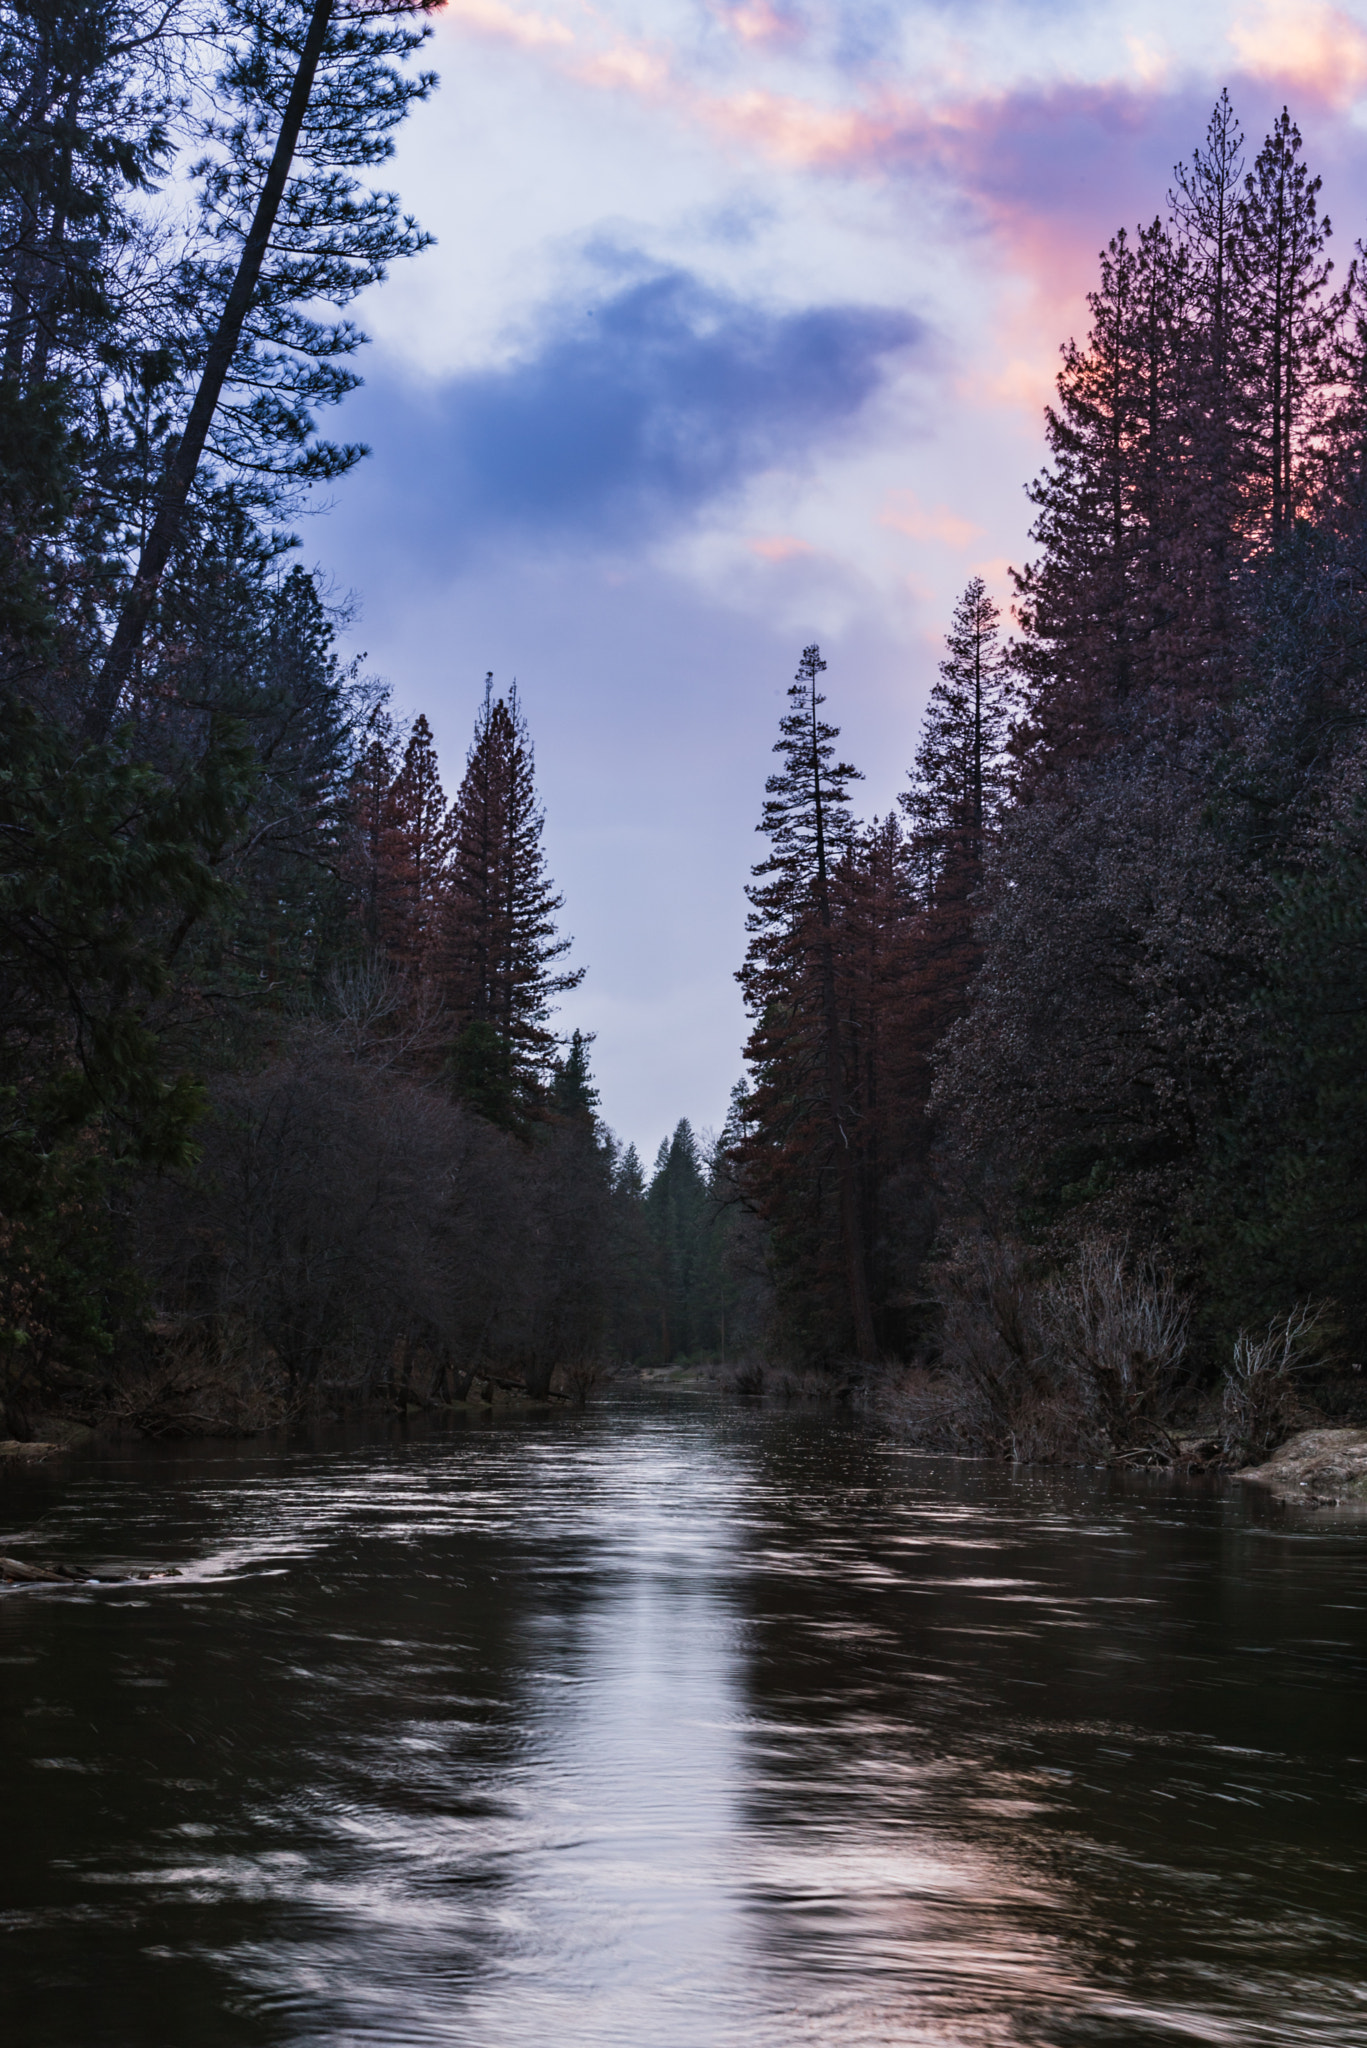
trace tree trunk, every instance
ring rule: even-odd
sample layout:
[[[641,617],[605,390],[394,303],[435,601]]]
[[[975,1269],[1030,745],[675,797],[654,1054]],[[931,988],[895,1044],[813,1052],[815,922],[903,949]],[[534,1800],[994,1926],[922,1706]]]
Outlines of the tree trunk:
[[[179,535],[185,506],[256,288],[284,192],[333,13],[334,0],[316,0],[274,152],[231,289],[208,353],[185,430],[165,470],[156,514],[96,687],[90,723],[98,737],[108,731],[137,656],[167,561]]]

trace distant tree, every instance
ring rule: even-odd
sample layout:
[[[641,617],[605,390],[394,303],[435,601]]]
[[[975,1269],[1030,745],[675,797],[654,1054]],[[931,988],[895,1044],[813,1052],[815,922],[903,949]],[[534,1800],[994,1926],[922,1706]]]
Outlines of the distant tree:
[[[543,850],[544,812],[536,793],[533,747],[515,687],[504,697],[495,698],[489,676],[462,784],[452,807],[450,875],[443,940],[445,987],[456,1029],[452,1068],[458,1093],[501,1122],[516,1124],[540,1104],[550,1076],[557,1041],[549,1023],[555,997],[580,985],[585,970],[559,967],[573,941],[557,936],[556,918],[564,903],[547,874]]]
[[[418,979],[433,969],[441,945],[449,886],[452,829],[431,731],[425,715],[420,714],[412,727],[399,770],[387,794],[385,847],[391,928],[386,935],[392,956]]]
[[[350,833],[344,865],[353,906],[367,949],[390,951],[403,922],[401,879],[393,833],[392,791],[400,766],[402,737],[383,699],[371,707],[358,736],[357,756],[349,784]]]
[[[1233,256],[1240,292],[1240,371],[1243,390],[1245,524],[1249,539],[1275,542],[1289,529],[1307,499],[1306,446],[1318,423],[1320,393],[1331,375],[1327,351],[1334,310],[1326,290],[1333,264],[1323,255],[1331,224],[1319,211],[1320,178],[1312,177],[1301,156],[1302,139],[1284,107],[1249,172],[1239,206]]]
[[[911,786],[899,799],[908,820],[914,858],[932,897],[940,880],[961,867],[980,875],[986,840],[1008,788],[1007,755],[1012,693],[1007,657],[1000,640],[1000,612],[981,577],[973,577],[957,603],[946,640],[946,651],[924,715]]]
[[[647,1212],[645,1175],[635,1145],[629,1145],[614,1161],[612,1184],[610,1327],[611,1346],[617,1358],[640,1362],[659,1357],[660,1313],[660,1283],[651,1221]]]
[[[1092,754],[1138,715],[1154,682],[1171,683],[1172,662],[1183,654],[1173,640],[1177,585],[1186,570],[1178,555],[1187,517],[1179,485],[1184,434],[1187,258],[1162,223],[1156,221],[1133,237],[1121,229],[1102,253],[1100,284],[1087,298],[1092,323],[1086,345],[1068,342],[1057,381],[1057,402],[1045,411],[1050,463],[1028,489],[1037,514],[1031,533],[1040,553],[1015,579],[1022,638],[1015,657],[1031,698],[1030,757],[1038,767]]]
[[[711,1220],[706,1178],[695,1135],[687,1119],[681,1119],[669,1139],[662,1140],[645,1198],[646,1212],[654,1245],[659,1289],[659,1354],[665,1363],[708,1346],[704,1307],[706,1246]]]
[[[549,1100],[549,1106],[557,1116],[592,1124],[596,1118],[600,1098],[589,1068],[588,1050],[593,1035],[586,1035],[577,1028],[573,1031],[565,1056],[553,1063]]]
[[[769,857],[753,869],[748,955],[739,977],[754,1025],[745,1051],[755,1080],[748,1104],[750,1132],[742,1151],[746,1176],[755,1204],[776,1228],[776,1255],[794,1275],[814,1256],[824,1266],[822,1213],[834,1197],[833,1233],[844,1300],[833,1324],[829,1295],[824,1328],[811,1327],[804,1341],[821,1350],[876,1356],[865,1233],[849,1093],[848,1050],[840,1028],[836,866],[854,831],[848,792],[859,771],[834,756],[838,730],[822,719],[818,679],[826,666],[815,644],[804,649],[775,747],[783,766],[768,779],[760,827],[772,842]]]

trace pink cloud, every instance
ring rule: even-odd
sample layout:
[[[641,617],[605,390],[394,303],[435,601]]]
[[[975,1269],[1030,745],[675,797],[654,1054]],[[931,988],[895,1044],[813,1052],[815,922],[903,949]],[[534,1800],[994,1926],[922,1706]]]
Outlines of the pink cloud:
[[[1351,105],[1367,85],[1367,31],[1339,9],[1310,0],[1266,0],[1258,12],[1233,23],[1229,38],[1244,68],[1251,76],[1309,93],[1337,109]]]
[[[890,491],[879,516],[879,523],[915,539],[936,542],[957,550],[964,549],[983,534],[983,529],[962,518],[944,505],[926,509],[909,488]]]
[[[901,122],[894,114],[875,114],[860,108],[825,107],[808,100],[756,89],[728,96],[695,95],[691,103],[696,116],[713,129],[759,148],[763,153],[787,165],[800,168],[847,167],[874,167],[896,136]]]
[[[573,32],[557,19],[533,13],[521,12],[499,0],[445,0],[445,17],[480,35],[510,42],[527,49],[573,43]]]
[[[762,45],[794,41],[799,33],[798,24],[781,14],[766,0],[740,0],[740,4],[726,6],[721,10],[724,20],[744,43]]]
[[[752,539],[747,544],[751,552],[770,563],[778,564],[814,552],[809,544],[792,535],[777,535]]]

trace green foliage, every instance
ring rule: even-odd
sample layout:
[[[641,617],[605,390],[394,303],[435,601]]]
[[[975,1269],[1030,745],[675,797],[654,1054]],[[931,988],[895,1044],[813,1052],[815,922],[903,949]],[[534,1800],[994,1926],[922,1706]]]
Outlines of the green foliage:
[[[1330,1299],[1335,1305],[1340,1336],[1355,1354],[1367,1344],[1367,816],[1359,808],[1341,826],[1313,868],[1281,883],[1271,917],[1275,940],[1257,1020],[1260,1061],[1250,1096],[1235,1105],[1217,1133],[1197,1233],[1223,1332],[1285,1312],[1296,1301]]]
[[[525,1103],[503,1037],[491,1022],[477,1018],[463,1028],[451,1052],[449,1071],[454,1097],[487,1121],[504,1130],[521,1133],[526,1127]]]
[[[575,1028],[565,1057],[554,1064],[550,1093],[550,1107],[554,1114],[567,1119],[592,1123],[596,1117],[600,1093],[593,1082],[588,1061],[588,1047],[592,1040]]]
[[[10,1388],[109,1348],[120,1308],[130,1300],[110,1211],[114,1184],[131,1171],[185,1164],[204,1095],[194,1074],[169,1062],[157,1011],[168,994],[174,948],[189,928],[219,910],[226,892],[207,855],[240,818],[250,797],[251,761],[235,732],[221,732],[194,776],[179,784],[110,746],[81,746],[61,727],[11,698],[0,700],[0,1210],[0,1342],[10,1363]]]

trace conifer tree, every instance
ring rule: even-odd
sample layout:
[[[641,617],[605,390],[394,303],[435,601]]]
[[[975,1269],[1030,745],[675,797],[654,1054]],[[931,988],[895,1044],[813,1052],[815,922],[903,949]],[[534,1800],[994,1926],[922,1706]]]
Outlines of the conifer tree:
[[[366,946],[373,951],[384,950],[398,927],[401,914],[393,840],[392,790],[399,770],[401,737],[384,701],[373,705],[361,733],[357,760],[350,779],[351,834],[346,867],[351,894]]]
[[[660,1358],[666,1363],[706,1347],[707,1335],[704,1296],[707,1276],[706,1245],[710,1222],[707,1186],[696,1137],[687,1119],[680,1120],[671,1136],[661,1142],[646,1197],[646,1212],[654,1245],[658,1278]]]
[[[425,715],[419,714],[408,738],[401,766],[386,796],[386,849],[390,928],[386,934],[391,957],[419,977],[432,966],[434,952],[441,942],[451,854],[451,826],[431,730]]]
[[[1244,164],[1244,138],[1226,89],[1222,91],[1208,122],[1204,146],[1194,150],[1190,163],[1176,166],[1168,203],[1174,234],[1186,257],[1191,315],[1186,328],[1182,370],[1185,456],[1189,484],[1182,494],[1186,604],[1182,622],[1188,662],[1205,670],[1205,696],[1217,702],[1228,688],[1234,660],[1234,574],[1238,559],[1240,444],[1239,376],[1240,292],[1235,253]]]
[[[1062,759],[1092,753],[1130,716],[1132,704],[1169,668],[1177,601],[1175,554],[1184,519],[1180,498],[1187,261],[1160,221],[1132,236],[1121,229],[1102,254],[1100,283],[1087,299],[1093,321],[1086,348],[1069,341],[1057,382],[1058,401],[1045,412],[1051,462],[1029,489],[1038,514],[1031,532],[1041,554],[1017,576],[1018,615],[1025,634],[1016,659],[1032,691],[1036,758]]]
[[[970,580],[953,613],[944,657],[924,715],[911,786],[900,800],[909,822],[918,869],[924,874],[929,897],[950,871],[963,868],[980,873],[987,836],[1007,789],[1006,750],[1010,724],[1011,678],[1000,636],[1000,612],[980,576]]]
[[[1326,289],[1333,265],[1323,254],[1331,223],[1319,211],[1320,178],[1312,177],[1301,156],[1302,136],[1284,107],[1248,175],[1238,211],[1233,257],[1241,295],[1240,368],[1244,409],[1243,472],[1246,532],[1250,541],[1276,542],[1291,525],[1307,494],[1304,471],[1308,439],[1318,422],[1319,398],[1329,374],[1326,358],[1332,315]]]
[[[771,841],[770,855],[753,869],[747,960],[738,975],[754,1025],[745,1053],[755,1078],[750,1103],[752,1131],[742,1154],[757,1205],[786,1237],[788,1270],[795,1277],[812,1259],[811,1231],[822,1236],[817,1217],[833,1194],[842,1312],[807,1339],[827,1353],[842,1346],[864,1360],[876,1355],[865,1238],[838,991],[836,870],[841,850],[854,833],[848,790],[859,771],[834,756],[838,729],[822,719],[818,680],[826,665],[814,643],[804,649],[775,747],[783,766],[768,779],[760,829]]]
[[[458,1093],[496,1121],[515,1124],[541,1102],[557,1042],[548,1022],[555,997],[580,985],[585,970],[560,967],[573,942],[557,935],[556,918],[564,903],[548,876],[542,845],[545,815],[536,793],[533,748],[516,689],[495,699],[489,675],[462,784],[452,807],[450,873],[443,942],[447,1003],[456,1020],[453,1072]]]
[[[550,1093],[550,1106],[555,1115],[565,1119],[594,1125],[600,1097],[590,1072],[588,1050],[593,1038],[576,1028],[572,1033],[565,1055],[553,1063]]]

